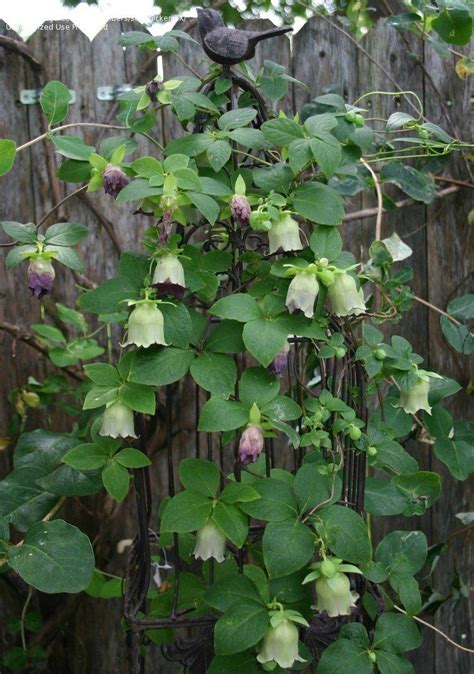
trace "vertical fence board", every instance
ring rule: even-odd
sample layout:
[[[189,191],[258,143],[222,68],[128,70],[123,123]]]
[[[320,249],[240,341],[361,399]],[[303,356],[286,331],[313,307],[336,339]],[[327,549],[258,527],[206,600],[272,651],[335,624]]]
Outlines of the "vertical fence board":
[[[474,252],[472,229],[468,222],[468,215],[472,205],[472,192],[468,188],[450,197],[441,205],[435,203],[428,208],[428,278],[426,299],[445,310],[450,301],[473,289],[472,281]],[[442,558],[435,574],[436,588],[447,596],[451,591],[450,582],[456,572],[465,583],[469,584],[469,577],[473,569],[474,538],[471,531],[449,539],[449,534],[463,526],[455,517],[456,513],[472,510],[472,481],[458,482],[450,474],[446,467],[433,455],[433,469],[441,473],[443,489],[440,498],[433,508],[433,542],[450,540],[448,554]],[[468,82],[462,82],[454,72],[455,58],[444,60],[426,44],[425,51],[425,64],[446,105],[459,138],[469,142],[472,137],[470,121],[470,88]],[[462,355],[449,346],[441,332],[438,313],[430,312],[428,319],[429,345],[426,353],[429,368],[454,378],[466,389],[474,374],[472,357]],[[435,615],[434,624],[457,641],[468,646],[472,645],[473,625],[472,603],[465,601],[458,608],[451,599]],[[434,644],[436,671],[452,674],[469,671],[470,659],[468,654],[447,645],[443,638],[436,636]],[[448,401],[448,408],[454,419],[472,419],[472,405],[463,391]],[[449,129],[438,95],[432,94],[426,98],[426,114],[429,120]],[[444,174],[466,180],[466,166],[460,156],[451,157]]]

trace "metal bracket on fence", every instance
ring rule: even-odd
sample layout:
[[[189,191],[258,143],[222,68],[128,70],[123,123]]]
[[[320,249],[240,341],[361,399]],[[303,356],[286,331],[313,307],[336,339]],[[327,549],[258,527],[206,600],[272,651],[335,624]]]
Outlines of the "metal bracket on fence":
[[[21,90],[20,95],[20,101],[22,104],[29,105],[35,104],[39,102],[41,94],[43,90],[42,88],[38,88],[34,89],[27,89]],[[76,94],[74,90],[69,90],[70,96],[69,104],[72,104],[76,102]]]
[[[112,101],[117,100],[120,95],[127,92],[131,91],[134,87],[130,84],[123,84],[121,85],[105,86],[101,86],[97,88],[97,99],[101,101]]]

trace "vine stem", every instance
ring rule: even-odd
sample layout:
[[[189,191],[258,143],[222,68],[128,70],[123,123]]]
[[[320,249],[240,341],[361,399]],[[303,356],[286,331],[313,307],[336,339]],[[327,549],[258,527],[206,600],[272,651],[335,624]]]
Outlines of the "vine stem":
[[[375,240],[378,241],[381,239],[382,226],[383,206],[383,197],[380,185],[380,182],[375,172],[369,164],[365,160],[361,160],[361,162],[370,173],[373,179],[377,196],[377,210],[375,232]]]
[[[82,127],[108,128],[118,130],[130,131],[129,127],[114,125],[90,122],[77,122],[64,125],[51,129],[47,132],[23,144],[16,149],[17,153],[37,143],[46,138],[50,135],[69,128]]]
[[[414,299],[418,302],[446,317],[454,323],[460,326],[464,325],[463,324],[445,311],[434,305],[428,301],[423,299],[416,295],[414,295]]]
[[[436,632],[446,640],[452,645],[458,649],[465,652],[470,653],[474,653],[474,649],[469,648],[461,645],[453,640],[441,630],[433,625],[416,616],[409,616],[413,618],[412,619],[421,624]],[[401,613],[405,615],[408,615],[406,611],[400,607],[394,604],[394,608]]]
[[[87,189],[87,184],[67,195],[50,209],[37,223],[36,227],[38,230],[41,226],[57,209],[71,198],[83,192]]]
[[[20,631],[22,647],[25,652],[27,649],[25,630],[25,622],[26,612],[32,597],[32,592],[33,588],[30,584],[28,591],[28,595],[22,608],[20,619]]]

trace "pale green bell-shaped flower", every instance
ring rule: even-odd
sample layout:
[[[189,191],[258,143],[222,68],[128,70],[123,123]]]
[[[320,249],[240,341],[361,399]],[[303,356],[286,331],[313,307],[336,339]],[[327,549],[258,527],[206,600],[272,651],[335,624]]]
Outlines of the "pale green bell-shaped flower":
[[[129,316],[127,340],[122,346],[128,346],[133,344],[137,346],[147,348],[153,344],[167,345],[164,336],[164,321],[162,312],[159,310],[155,302],[151,301],[139,302]]]
[[[180,285],[184,287],[185,283],[184,271],[181,261],[174,255],[170,254],[168,255],[164,255],[158,258],[154,272],[152,284],[169,282],[171,283]]]
[[[407,414],[414,414],[420,410],[424,410],[429,414],[431,414],[431,407],[429,404],[428,397],[430,385],[429,380],[419,377],[418,377],[414,386],[406,390],[401,388],[399,405]]]
[[[98,435],[107,436],[115,438],[120,437],[124,438],[129,437],[136,437],[134,426],[134,417],[132,409],[119,400],[117,400],[107,406],[104,412],[102,425]]]
[[[328,297],[331,304],[332,312],[337,316],[342,317],[352,315],[358,315],[366,312],[366,308],[362,289],[358,290],[354,277],[344,272],[345,273],[335,275],[334,283],[328,287]]]
[[[297,310],[301,310],[307,318],[312,318],[314,314],[314,304],[319,291],[319,284],[314,274],[309,273],[299,272],[293,278],[288,288],[286,299],[286,305],[290,313],[292,313]]]
[[[215,559],[219,563],[224,561],[225,557],[226,542],[226,538],[218,528],[212,521],[209,521],[204,527],[197,531],[197,538],[193,554],[196,559],[201,559],[205,561],[211,558]]]
[[[273,221],[272,226],[268,233],[269,243],[269,254],[277,252],[280,248],[283,251],[294,251],[303,249],[300,237],[299,223],[288,213],[284,213],[279,221]]]
[[[338,571],[330,577],[322,576],[316,580],[315,587],[317,598],[315,609],[320,612],[326,611],[329,617],[335,617],[341,615],[350,615],[352,607],[356,606],[356,601],[359,597],[359,594],[350,590],[350,582],[348,577],[343,573]]]
[[[298,649],[298,644],[299,636],[298,629],[292,621],[283,618],[275,627],[270,625],[264,635],[257,657],[257,661],[262,664],[270,662],[274,662],[284,669],[291,668],[295,662],[305,662],[305,660],[299,656]]]

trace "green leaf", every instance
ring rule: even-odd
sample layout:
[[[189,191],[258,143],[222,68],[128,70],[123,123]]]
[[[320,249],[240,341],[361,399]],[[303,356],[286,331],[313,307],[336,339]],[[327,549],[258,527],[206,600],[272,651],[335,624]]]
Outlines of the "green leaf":
[[[277,118],[266,122],[260,127],[266,139],[276,146],[287,147],[295,140],[304,138],[304,132],[301,126],[296,122],[290,119],[284,118]]]
[[[1,225],[6,234],[16,241],[23,243],[34,243],[37,237],[36,226],[32,223],[24,224],[12,221],[2,221]]]
[[[372,674],[373,670],[372,663],[369,659],[368,651],[355,642],[345,638],[341,638],[323,650],[318,666],[318,674],[347,674],[348,671],[352,674]]]
[[[15,141],[8,139],[0,139],[0,176],[7,174],[12,168],[14,164],[16,156],[16,145]]]
[[[5,265],[8,270],[13,268],[22,262],[26,259],[25,254],[33,253],[37,251],[36,245],[25,245],[23,246],[17,246],[11,249],[7,255],[5,261]]]
[[[119,389],[119,399],[133,410],[140,413],[153,415],[155,412],[155,391],[149,386],[132,382],[128,382]]]
[[[405,165],[400,161],[396,160],[384,164],[381,170],[381,179],[386,182],[390,182],[395,184],[406,194],[414,199],[428,204],[434,199],[435,191],[435,186],[434,181],[430,174],[421,172],[410,166]]]
[[[180,462],[179,469],[179,474],[180,480],[184,488],[211,498],[215,497],[219,486],[220,476],[217,466],[211,462],[203,459],[185,458]]]
[[[81,161],[87,161],[90,155],[95,152],[95,147],[86,145],[82,138],[75,136],[69,136],[65,135],[61,136],[57,135],[53,135],[52,140],[58,151],[62,155],[70,159]]]
[[[78,470],[92,470],[100,468],[105,465],[108,455],[107,450],[102,446],[92,443],[86,443],[73,448],[62,457],[62,462]]]
[[[312,159],[313,156],[311,151],[310,140],[306,138],[299,138],[292,141],[289,147],[288,154],[289,152],[289,163],[292,170],[295,175],[301,171]]]
[[[171,532],[182,533],[193,532],[205,526],[208,521],[212,511],[212,501],[207,497],[199,493],[190,491],[183,491],[174,496],[166,505],[165,509],[162,516],[160,529],[161,533]]]
[[[221,318],[230,319],[240,322],[246,322],[251,320],[260,318],[262,314],[254,297],[248,294],[239,293],[220,298],[209,310],[210,313]]]
[[[454,323],[446,316],[441,316],[440,323],[443,334],[452,347],[464,355],[470,355],[474,353],[474,339],[471,334],[469,327],[466,325],[458,325]]]
[[[26,534],[22,545],[11,547],[8,553],[8,561],[10,565],[26,583],[45,593],[75,593],[84,590],[88,585],[91,579],[94,567],[94,555],[88,537],[75,527],[61,520],[46,522],[39,522],[33,525]]]
[[[405,573],[395,573],[397,572],[391,574],[389,580],[391,585],[400,598],[402,604],[409,615],[415,615],[421,610],[422,604],[422,600],[417,580],[412,576]]]
[[[0,515],[19,531],[26,531],[37,521],[47,514],[57,501],[57,496],[42,489],[36,484],[36,480],[46,475],[48,471],[38,466],[24,466],[15,469],[5,478],[0,483]]]
[[[186,374],[195,355],[194,350],[188,350],[171,347],[151,347],[145,350],[141,350],[136,353],[132,364],[129,379],[134,382],[156,386],[160,386],[172,383],[179,380]]]
[[[169,304],[160,305],[160,309],[164,318],[164,333],[166,343],[177,347],[186,349],[189,345],[192,335],[192,324],[190,315],[186,305],[179,303],[175,305]]]
[[[241,511],[237,506],[222,502],[218,502],[215,507],[212,514],[212,519],[224,535],[239,549],[243,546],[247,538],[249,529],[247,517]]]
[[[246,513],[255,519],[276,522],[294,519],[298,516],[296,499],[289,485],[283,481],[270,478],[267,478],[256,481],[252,486],[260,498],[241,504],[241,509]]]
[[[126,468],[133,468],[131,469],[142,468],[151,465],[150,459],[140,450],[131,447],[129,448],[125,448],[121,450],[114,455],[114,460]]]
[[[328,225],[332,226],[340,224],[344,214],[343,203],[341,197],[332,189],[325,185],[318,183],[309,182],[299,186],[295,191],[293,201],[293,206],[297,213],[310,221],[323,225]]]
[[[82,313],[68,307],[58,302],[57,301],[56,306],[60,320],[68,324],[70,324],[82,331],[84,334],[87,332],[88,328],[87,322],[84,317]]]
[[[293,175],[292,169],[287,164],[276,164],[270,168],[260,169],[253,169],[253,176],[255,184],[261,189],[266,192],[274,191],[280,194],[286,195],[289,191]]]
[[[472,34],[472,17],[466,5],[465,9],[450,8],[443,11],[432,21],[431,26],[445,42],[461,46],[469,44]]]
[[[213,329],[206,342],[205,346],[206,350],[218,353],[238,353],[246,350],[242,340],[243,324],[237,321],[224,319]]]
[[[395,515],[403,513],[410,503],[409,498],[399,490],[391,480],[384,480],[368,477],[366,481],[365,492],[365,508],[368,514],[386,516]]]
[[[158,196],[162,194],[162,187],[158,186],[150,186],[147,179],[137,178],[136,179],[128,183],[119,193],[116,198],[116,203],[126,203],[130,201],[135,201],[154,196]]]
[[[84,410],[95,409],[114,401],[118,399],[118,388],[114,386],[113,387],[107,386],[96,386],[89,390],[84,400],[83,407]]]
[[[341,493],[342,484],[341,480],[338,476],[322,475],[314,463],[306,463],[300,468],[296,474],[293,485],[293,489],[297,499],[300,512],[304,513],[322,504],[328,504],[338,500]]]
[[[295,401],[288,397],[279,395],[262,407],[262,414],[267,417],[273,422],[274,420],[287,421],[296,420],[302,416],[302,411],[300,406]]]
[[[163,168],[159,160],[154,157],[150,156],[143,156],[133,161],[131,165],[132,169],[140,176],[148,179],[152,178],[156,176],[164,176]]]
[[[105,281],[94,290],[87,291],[84,295],[80,296],[78,302],[80,307],[84,310],[99,314],[107,314],[120,311],[124,308],[123,300],[132,299],[138,299],[139,294],[139,290],[136,283],[125,277],[120,276]]]
[[[214,647],[217,655],[229,655],[240,652],[256,644],[263,636],[269,624],[268,610],[259,602],[247,599],[239,604],[232,606],[217,622],[214,628]]]
[[[261,318],[246,323],[243,332],[243,340],[247,350],[265,367],[269,366],[276,355],[280,352],[287,342],[288,332],[284,325],[276,320],[271,318]]]
[[[254,120],[257,114],[256,108],[238,108],[225,113],[218,119],[217,123],[220,129],[225,131],[229,131],[239,127],[244,127]]]
[[[245,369],[239,383],[239,394],[241,402],[250,408],[255,402],[260,408],[277,396],[280,388],[280,382],[277,376],[262,367],[250,367]]]
[[[214,140],[211,145],[208,146],[207,151],[207,157],[211,166],[216,173],[220,171],[229,159],[232,153],[232,149],[230,143],[226,140]]]
[[[130,478],[128,470],[113,458],[109,460],[106,466],[102,472],[102,478],[104,486],[107,491],[116,501],[121,502],[127,495],[129,488],[129,480]]]
[[[68,112],[68,107],[71,100],[71,93],[65,85],[59,81],[49,81],[42,91],[40,97],[40,104],[42,109],[49,121],[50,125],[56,124],[64,120]]]
[[[371,546],[368,533],[367,525],[360,516],[354,511],[341,505],[332,505],[322,510],[318,515],[325,524],[326,535],[326,544],[331,549],[332,553],[341,558],[350,562],[365,564],[371,559]]]
[[[375,557],[376,561],[380,562],[387,568],[392,567],[396,568],[398,559],[403,556],[406,572],[413,575],[419,571],[425,563],[427,555],[427,542],[425,534],[420,531],[394,531],[387,535],[378,545],[375,552]]]
[[[84,225],[64,222],[66,223],[59,223],[51,226],[46,230],[45,237],[45,243],[50,245],[63,246],[70,246],[75,245],[88,236],[90,230]]]
[[[202,408],[200,416],[198,430],[202,432],[222,432],[234,430],[242,426],[248,422],[248,410],[239,403],[221,399],[213,395]]]
[[[224,503],[228,503],[232,504],[237,503],[243,503],[256,500],[260,498],[259,493],[252,486],[238,482],[230,482],[224,489],[221,494],[219,500]]]
[[[456,319],[460,321],[469,320],[474,318],[474,293],[468,293],[450,302],[447,308],[448,313]]]
[[[260,674],[261,670],[260,666],[258,664],[254,653],[239,653],[229,656],[221,656],[219,655],[214,657],[206,674],[228,674],[230,671],[233,674]]]
[[[326,178],[330,178],[334,173],[341,162],[342,156],[341,146],[334,136],[328,133],[326,133],[320,137],[311,139],[310,146],[313,154],[315,158]]]
[[[373,648],[396,653],[402,653],[417,648],[421,643],[421,636],[414,620],[408,616],[392,613],[383,613],[377,621],[375,629],[373,644]]]
[[[209,145],[213,142],[213,138],[205,134],[196,133],[174,139],[169,142],[166,147],[165,152],[168,156],[175,153],[184,154],[190,157],[193,157],[198,155],[205,151]]]
[[[202,388],[214,394],[221,394],[225,396],[229,396],[234,392],[237,376],[237,370],[234,360],[228,355],[203,352],[191,363],[190,372],[196,383]]]
[[[206,594],[206,600],[210,606],[222,612],[226,611],[234,605],[239,603],[243,600],[249,600],[263,605],[258,589],[252,580],[245,575],[239,573],[231,577],[227,577],[214,583]]]
[[[102,386],[111,386],[113,387],[121,385],[121,379],[115,367],[106,363],[94,363],[85,365],[84,369],[86,376],[90,378],[95,383]]]
[[[286,576],[304,567],[310,560],[314,553],[314,539],[309,529],[299,521],[291,520],[280,522],[272,522],[267,525],[263,536],[262,547],[265,564],[271,578]]]
[[[209,222],[211,225],[215,223],[218,218],[220,209],[218,203],[208,195],[191,191],[186,193],[194,205]]]
[[[316,258],[327,258],[329,262],[332,262],[338,258],[342,250],[342,239],[337,229],[327,226],[319,225],[316,230],[311,236],[310,243],[311,250],[313,251]]]
[[[386,651],[377,651],[377,667],[381,674],[416,674],[412,664],[402,656]]]
[[[73,183],[80,183],[89,181],[91,174],[91,166],[89,162],[66,159],[60,166],[56,174],[62,181]]]
[[[412,505],[407,508],[404,512],[407,516],[414,514],[421,514],[434,503],[439,496],[441,491],[441,482],[440,475],[436,473],[427,471],[419,471],[410,475],[399,475],[394,477],[393,481],[400,490],[410,498]]]
[[[265,138],[263,134],[259,129],[247,128],[239,128],[229,132],[229,137],[241,145],[248,148],[258,150],[265,149],[272,146]]]

